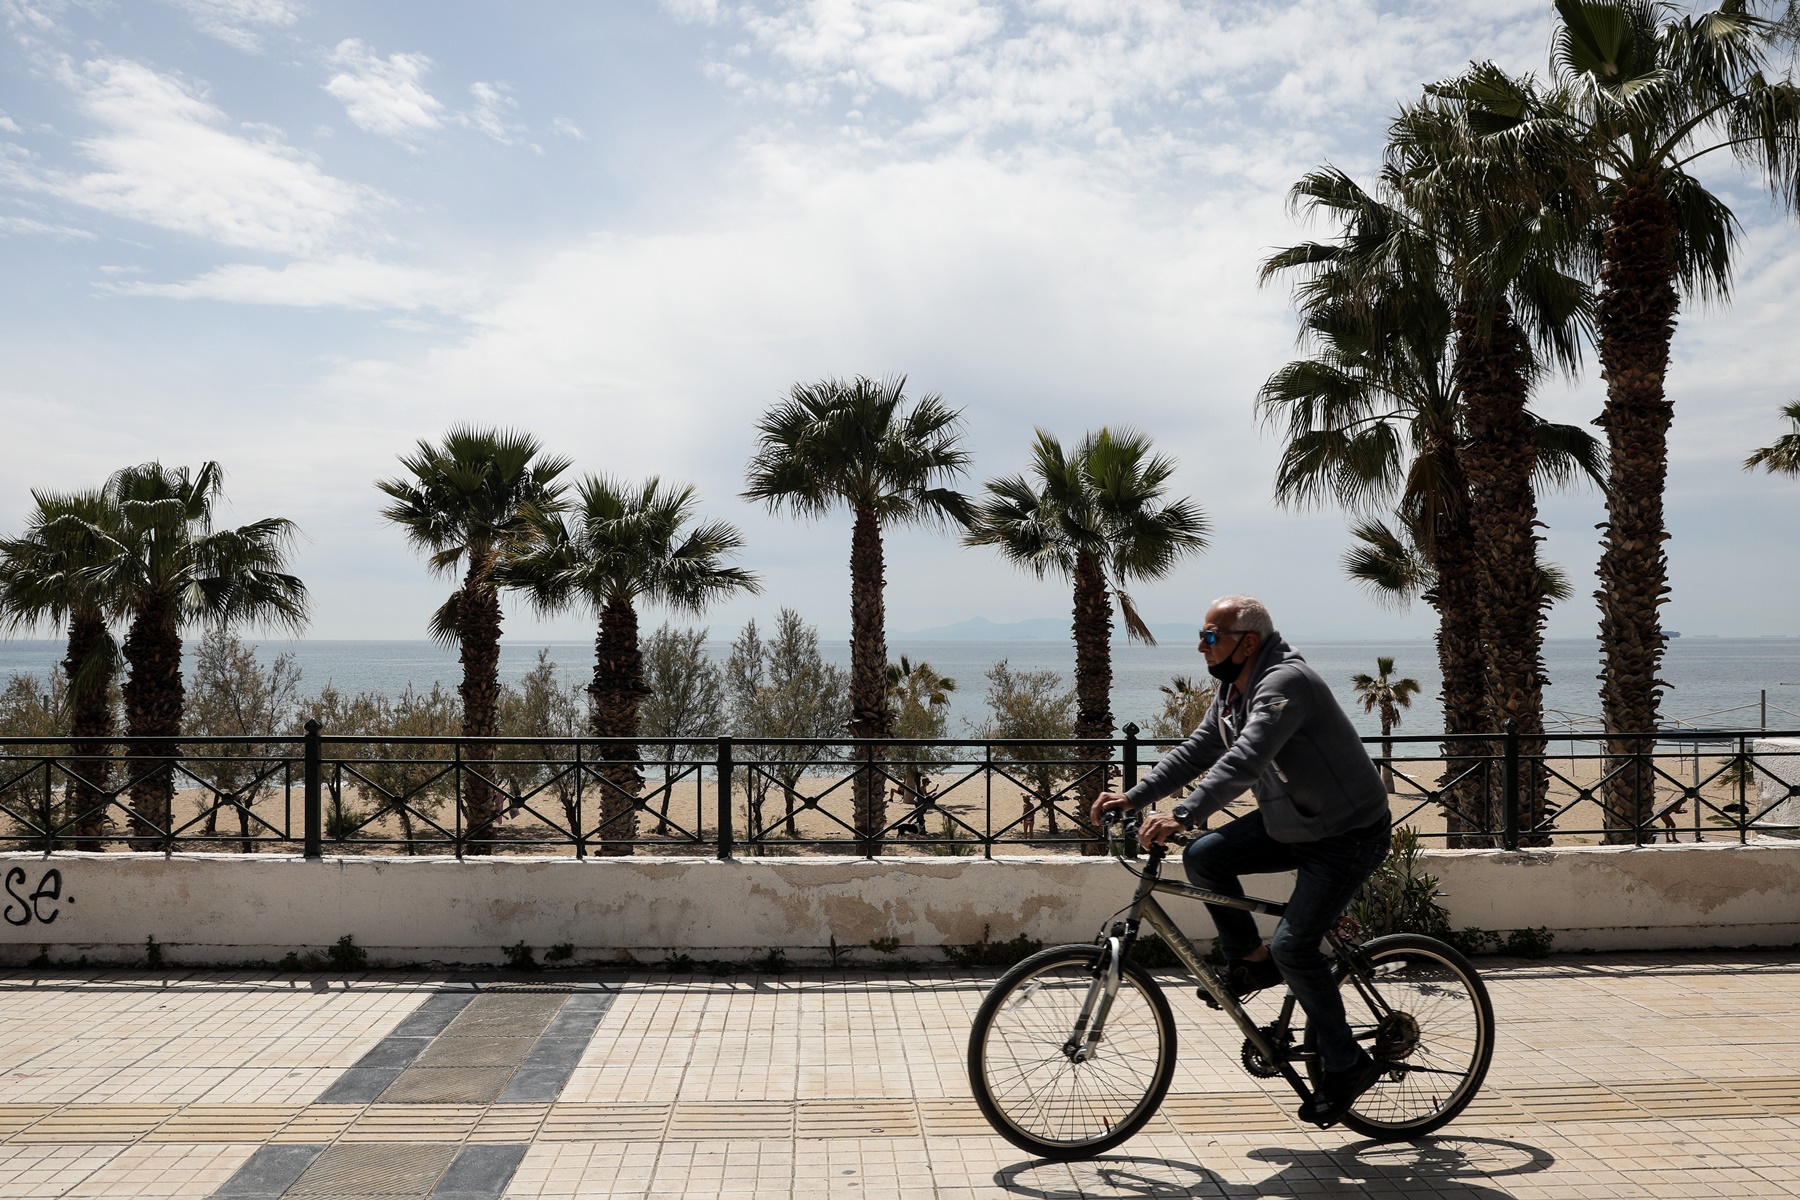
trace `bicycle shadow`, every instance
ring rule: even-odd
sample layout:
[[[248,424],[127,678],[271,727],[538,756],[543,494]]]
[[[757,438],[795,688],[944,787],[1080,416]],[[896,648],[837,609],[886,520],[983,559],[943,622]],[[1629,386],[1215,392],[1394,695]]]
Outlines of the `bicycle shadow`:
[[[1555,1163],[1555,1157],[1538,1146],[1508,1140],[1444,1135],[1408,1143],[1361,1142],[1334,1149],[1261,1148],[1248,1152],[1246,1158],[1282,1166],[1275,1174],[1255,1183],[1234,1182],[1199,1164],[1172,1159],[1135,1155],[1106,1155],[1075,1163],[1036,1159],[1003,1168],[993,1176],[995,1184],[1006,1192],[1039,1200],[1086,1200],[1110,1197],[1202,1197],[1238,1200],[1253,1197],[1321,1196],[1340,1190],[1373,1197],[1414,1197],[1424,1194],[1482,1200],[1506,1200],[1511,1194],[1490,1184],[1495,1178],[1539,1173]]]

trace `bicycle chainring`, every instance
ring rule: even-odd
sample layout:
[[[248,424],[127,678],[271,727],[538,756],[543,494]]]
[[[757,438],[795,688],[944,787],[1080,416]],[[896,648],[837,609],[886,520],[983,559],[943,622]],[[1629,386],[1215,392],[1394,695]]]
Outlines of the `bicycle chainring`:
[[[1241,1050],[1241,1059],[1246,1072],[1257,1078],[1274,1078],[1281,1075],[1280,1064],[1270,1062],[1247,1037],[1243,1042]],[[1258,1028],[1264,1038],[1280,1052],[1284,1053],[1293,1046],[1293,1034],[1291,1029],[1269,1025]]]

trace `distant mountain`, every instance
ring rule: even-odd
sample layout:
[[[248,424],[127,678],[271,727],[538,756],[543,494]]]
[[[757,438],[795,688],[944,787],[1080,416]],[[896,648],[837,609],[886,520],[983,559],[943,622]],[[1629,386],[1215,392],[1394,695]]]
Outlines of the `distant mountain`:
[[[945,626],[915,630],[894,632],[889,635],[897,640],[945,641],[1067,640],[1072,637],[1070,618],[1063,617],[1034,618],[1016,622],[998,623],[980,616]],[[1192,637],[1199,626],[1190,623],[1152,623],[1150,627],[1159,641]],[[1123,637],[1123,630],[1115,623],[1115,637]]]

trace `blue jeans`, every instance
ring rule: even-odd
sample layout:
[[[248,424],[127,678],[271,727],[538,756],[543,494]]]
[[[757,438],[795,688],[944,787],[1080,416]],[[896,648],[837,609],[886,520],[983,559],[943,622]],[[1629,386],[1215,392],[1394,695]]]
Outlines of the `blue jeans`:
[[[1270,953],[1308,1019],[1323,1066],[1330,1071],[1353,1067],[1361,1055],[1349,1029],[1343,1004],[1321,941],[1363,883],[1385,859],[1392,837],[1387,821],[1309,843],[1280,843],[1267,834],[1260,811],[1253,811],[1190,843],[1183,854],[1186,873],[1194,886],[1233,897],[1244,896],[1238,875],[1297,870],[1297,878],[1284,915],[1270,941]],[[1262,940],[1251,913],[1208,904],[1226,957],[1239,960],[1254,951]]]

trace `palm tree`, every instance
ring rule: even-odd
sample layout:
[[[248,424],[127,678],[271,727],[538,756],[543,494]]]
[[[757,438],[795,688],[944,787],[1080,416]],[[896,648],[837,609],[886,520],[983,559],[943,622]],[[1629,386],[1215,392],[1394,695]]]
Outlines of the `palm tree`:
[[[71,493],[32,492],[35,509],[29,516],[24,534],[0,541],[0,621],[9,631],[47,625],[67,625],[67,639],[63,670],[67,681],[70,745],[69,823],[80,847],[100,851],[107,818],[110,740],[115,728],[111,689],[119,666],[119,651],[108,623],[117,612],[116,601],[100,589],[93,573],[109,552],[109,542],[95,531],[113,529],[115,515],[102,489]]]
[[[1579,428],[1543,422],[1523,406],[1523,391],[1537,370],[1509,313],[1520,309],[1556,359],[1571,355],[1569,320],[1580,313],[1580,289],[1546,260],[1555,244],[1545,237],[1493,254],[1479,224],[1442,219],[1443,201],[1426,186],[1446,132],[1442,113],[1406,112],[1395,126],[1398,151],[1382,175],[1383,200],[1332,167],[1308,173],[1292,191],[1296,208],[1328,214],[1340,228],[1335,240],[1294,245],[1265,260],[1262,277],[1295,271],[1303,342],[1314,353],[1275,372],[1258,395],[1264,419],[1285,426],[1286,443],[1276,480],[1276,499],[1292,506],[1332,501],[1365,518],[1352,530],[1361,544],[1346,557],[1351,576],[1376,584],[1378,598],[1423,595],[1440,616],[1437,638],[1446,733],[1457,735],[1481,732],[1520,712],[1541,711],[1541,591],[1531,519],[1535,513],[1534,482],[1557,487],[1582,476],[1602,480],[1604,466],[1596,442]],[[1469,773],[1468,747],[1446,742],[1443,802],[1452,837],[1493,827],[1483,790],[1455,782]],[[1396,511],[1398,530],[1368,516],[1387,505]],[[1492,297],[1480,273],[1498,268],[1502,292]],[[1502,344],[1508,351],[1498,371],[1481,367]],[[1499,338],[1481,332],[1488,321],[1499,321]],[[1471,420],[1470,397],[1479,394],[1477,422]]]
[[[1795,401],[1783,407],[1783,414],[1794,427],[1793,431],[1783,435],[1769,446],[1758,449],[1746,459],[1743,465],[1745,470],[1752,471],[1759,467],[1771,473],[1794,475],[1800,475],[1800,401]]]
[[[1003,557],[1043,578],[1052,573],[1072,582],[1077,739],[1110,739],[1114,728],[1110,706],[1112,613],[1115,598],[1129,637],[1154,645],[1154,639],[1125,588],[1129,582],[1164,578],[1181,559],[1207,546],[1208,520],[1189,498],[1167,499],[1166,492],[1175,467],[1172,459],[1152,452],[1150,438],[1136,431],[1103,429],[1086,435],[1069,452],[1048,431],[1038,430],[1029,473],[990,480],[964,544],[996,547]],[[1092,761],[1075,788],[1083,814],[1106,780],[1103,760]]]
[[[1394,790],[1390,733],[1400,722],[1400,709],[1410,707],[1413,697],[1421,692],[1421,685],[1413,678],[1394,679],[1395,659],[1390,656],[1377,656],[1377,674],[1357,673],[1352,678],[1354,693],[1367,713],[1378,713],[1381,725],[1383,754],[1381,772],[1385,788],[1391,794]]]
[[[492,573],[495,584],[524,590],[539,613],[552,614],[576,604],[588,608],[597,620],[590,729],[603,742],[600,753],[609,762],[598,824],[602,854],[630,854],[638,831],[637,797],[644,783],[634,739],[640,731],[640,706],[648,694],[639,631],[639,604],[659,604],[683,614],[700,616],[711,603],[735,593],[761,591],[755,575],[723,563],[744,544],[739,530],[724,521],[696,522],[696,489],[668,485],[655,476],[636,486],[601,475],[582,479],[573,513],[533,511],[529,516],[530,536]]]
[[[214,530],[212,512],[222,493],[223,471],[215,461],[192,471],[153,462],[116,471],[105,486],[106,503],[117,514],[113,524],[87,526],[104,544],[102,560],[90,573],[96,589],[113,598],[131,620],[122,651],[131,671],[123,690],[129,754],[134,761],[131,823],[140,847],[172,835],[173,763],[180,750],[171,740],[181,733],[185,692],[181,673],[183,628],[196,622],[223,628],[249,623],[298,633],[307,621],[306,585],[286,570],[296,526],[284,518],[269,518],[232,529]]]
[[[758,447],[748,466],[744,498],[805,518],[820,518],[841,506],[852,513],[851,580],[851,737],[877,740],[890,734],[893,720],[886,693],[883,527],[891,524],[966,525],[972,513],[968,499],[948,485],[967,470],[969,456],[961,446],[961,416],[933,393],[909,403],[903,375],[876,380],[860,376],[850,382],[834,379],[794,386],[788,398],[767,411],[758,424]],[[874,766],[880,748],[869,744],[856,750],[864,765],[854,777],[855,824],[863,853],[876,854],[886,823],[884,782]]]
[[[375,485],[393,501],[380,514],[403,529],[410,544],[428,553],[431,572],[455,578],[461,569],[461,584],[431,617],[428,630],[435,641],[459,647],[463,676],[460,688],[463,738],[488,740],[497,734],[499,642],[503,617],[493,573],[499,562],[532,535],[527,512],[555,510],[563,488],[555,482],[569,464],[567,459],[542,455],[537,439],[521,431],[461,426],[452,429],[438,446],[421,440],[413,454],[400,456],[409,476],[380,481]],[[463,760],[477,767],[464,792],[471,852],[487,853],[506,803],[502,794],[480,767],[494,758],[492,745],[478,740],[463,747]]]
[[[1693,167],[1722,150],[1768,181],[1775,198],[1789,211],[1800,211],[1800,88],[1767,72],[1770,53],[1788,35],[1776,24],[1757,15],[1746,0],[1725,0],[1715,11],[1689,16],[1654,0],[1558,0],[1552,57],[1561,88],[1533,112],[1537,124],[1591,171],[1600,203],[1592,228],[1596,249],[1598,354],[1608,391],[1598,424],[1606,431],[1612,468],[1600,567],[1603,717],[1608,734],[1644,734],[1656,728],[1661,687],[1657,677],[1665,643],[1658,612],[1668,593],[1664,494],[1672,405],[1664,393],[1672,338],[1683,298],[1722,299],[1729,293],[1738,223],[1723,197],[1708,190]],[[1605,802],[1613,840],[1633,840],[1655,810],[1655,784],[1640,741],[1614,736]],[[1517,107],[1515,98],[1498,97],[1494,108]]]

